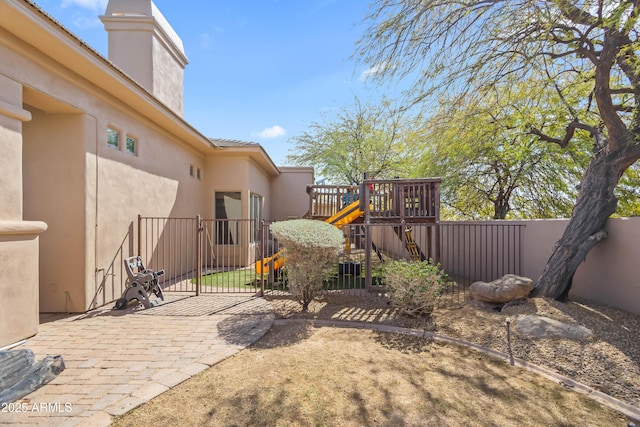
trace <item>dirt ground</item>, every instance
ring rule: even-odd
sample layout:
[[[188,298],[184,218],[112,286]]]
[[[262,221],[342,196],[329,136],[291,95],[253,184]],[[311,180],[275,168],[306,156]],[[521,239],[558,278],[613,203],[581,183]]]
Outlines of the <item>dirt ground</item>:
[[[357,329],[316,328],[305,322],[277,325],[254,345],[116,420],[115,426],[190,425],[236,426],[253,425],[309,426],[412,425],[580,426],[627,425],[625,417],[542,377],[469,349],[410,336]],[[505,319],[533,313],[582,324],[594,330],[594,337],[584,342],[527,338],[514,333],[512,343],[514,356],[548,367],[636,406],[640,400],[640,352],[637,346],[638,316],[582,302],[562,304],[537,298],[499,313],[488,306],[467,302],[438,309],[430,318],[412,319],[403,317],[383,299],[330,295],[312,304],[309,313],[300,313],[298,304],[283,297],[269,297],[281,319],[326,319],[377,323],[422,329],[466,340],[506,352]]]

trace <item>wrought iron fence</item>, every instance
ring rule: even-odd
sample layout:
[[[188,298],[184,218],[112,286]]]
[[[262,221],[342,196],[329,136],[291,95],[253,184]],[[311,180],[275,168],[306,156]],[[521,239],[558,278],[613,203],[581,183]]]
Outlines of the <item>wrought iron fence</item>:
[[[523,262],[522,224],[512,224],[504,222],[447,222],[443,223],[399,223],[353,224],[343,226],[342,230],[345,236],[345,246],[334,266],[334,274],[322,283],[325,292],[344,292],[352,294],[372,293],[381,295],[385,293],[383,269],[385,265],[398,260],[430,260],[440,264],[453,283],[444,291],[443,300],[461,302],[466,298],[469,285],[475,281],[490,281],[508,273],[521,274]],[[287,291],[286,277],[279,268],[260,278],[265,293]],[[270,247],[277,247],[277,242],[269,234],[266,225],[262,232]]]
[[[197,290],[196,286],[190,282],[197,272],[198,256],[198,241],[200,221],[199,217],[183,218],[147,217],[138,217],[138,254],[142,257],[148,268],[155,270],[162,269],[166,272],[162,278],[162,286],[168,290],[177,291],[193,292]]]
[[[108,267],[96,272],[96,292],[91,306],[104,305],[119,297],[125,286],[124,259],[136,253],[142,256],[149,269],[165,269],[162,286],[167,291],[206,293],[223,292],[288,293],[286,278],[281,262],[276,265],[280,247],[269,231],[269,223],[258,224],[255,220],[210,220],[198,216],[191,218],[138,217],[137,240],[132,225]],[[439,263],[455,284],[448,289],[447,296],[456,301],[465,300],[469,284],[478,280],[489,281],[508,273],[521,274],[523,263],[523,224],[513,224],[506,221],[487,221],[483,222],[397,223],[349,224],[342,227],[345,238],[345,244],[333,268],[334,274],[322,283],[324,292],[344,292],[352,294],[385,294],[383,267],[394,260],[432,260]]]
[[[200,292],[209,293],[249,292],[254,293],[260,290],[260,285],[255,268],[255,263],[259,256],[259,249],[261,245],[261,240],[259,235],[260,223],[255,220],[246,219],[234,220],[202,220],[201,257],[198,287],[199,285]]]
[[[508,273],[521,274],[523,263],[523,246],[522,229],[525,224],[516,224],[500,221],[488,221],[484,222],[440,222],[441,246],[441,263],[449,274],[467,285],[475,281],[491,281]]]
[[[523,230],[524,224],[515,224],[503,221],[486,221],[482,222],[443,222],[439,223],[440,237],[440,256],[439,261],[445,271],[455,284],[456,298],[463,299],[467,297],[467,289],[474,281],[492,281],[506,274],[522,274],[524,254],[523,249]]]
[[[190,218],[138,217],[138,252],[146,262],[149,269],[165,269],[165,274],[161,284],[166,291],[205,293],[222,292],[249,292],[254,293],[259,290],[259,285],[253,265],[257,258],[260,245],[259,231],[260,225],[257,221],[248,219],[205,219],[198,216]]]

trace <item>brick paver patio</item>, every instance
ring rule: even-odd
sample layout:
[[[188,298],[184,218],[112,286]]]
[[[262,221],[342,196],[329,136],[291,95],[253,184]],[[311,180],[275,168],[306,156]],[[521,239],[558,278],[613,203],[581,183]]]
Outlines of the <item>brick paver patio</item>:
[[[248,295],[212,295],[190,296],[170,294],[162,305],[146,310],[140,306],[122,311],[113,311],[108,307],[80,315],[43,315],[38,335],[15,349],[30,348],[39,360],[48,355],[63,355],[66,368],[57,378],[14,404],[9,412],[0,412],[0,424],[51,426],[86,426],[97,427],[110,425],[113,416],[121,415],[237,352],[259,339],[269,330],[275,318],[271,305],[265,300]]]

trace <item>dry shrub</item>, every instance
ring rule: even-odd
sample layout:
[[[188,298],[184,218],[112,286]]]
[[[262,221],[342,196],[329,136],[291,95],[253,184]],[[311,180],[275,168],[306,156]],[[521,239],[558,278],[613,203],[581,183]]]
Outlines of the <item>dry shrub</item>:
[[[322,288],[323,279],[332,275],[334,263],[344,241],[343,232],[328,223],[312,220],[300,219],[277,222],[271,225],[269,229],[283,247],[285,263],[284,268],[287,274],[288,286],[293,298],[302,303],[302,311],[307,311],[309,304]]]
[[[391,302],[400,308],[407,315],[416,317],[430,314],[433,310],[437,298],[449,284],[448,277],[441,268],[440,264],[435,265],[432,261],[410,261],[398,260],[386,265],[383,272],[388,294]]]

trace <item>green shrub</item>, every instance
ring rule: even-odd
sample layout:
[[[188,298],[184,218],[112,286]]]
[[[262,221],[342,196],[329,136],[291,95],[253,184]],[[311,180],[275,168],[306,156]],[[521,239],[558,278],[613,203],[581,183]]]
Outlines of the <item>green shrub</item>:
[[[285,261],[284,268],[287,274],[288,286],[293,297],[301,303],[303,311],[307,311],[309,304],[322,288],[323,280],[333,274],[334,262],[344,242],[344,237],[342,231],[331,225],[320,221],[300,219],[273,223],[270,227],[271,232],[283,248],[283,256]]]
[[[382,269],[388,294],[392,303],[400,308],[402,312],[410,316],[417,316],[430,314],[433,310],[437,298],[449,284],[448,277],[441,268],[440,264],[434,265],[432,261],[408,261],[398,260],[388,264]]]

